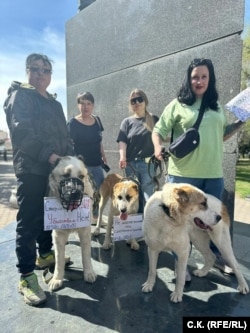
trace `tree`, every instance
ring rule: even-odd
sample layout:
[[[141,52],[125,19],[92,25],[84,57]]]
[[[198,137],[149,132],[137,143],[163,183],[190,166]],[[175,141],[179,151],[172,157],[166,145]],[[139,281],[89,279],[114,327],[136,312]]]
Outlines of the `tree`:
[[[243,90],[250,86],[250,27],[249,25],[246,29],[246,33],[244,33],[243,41],[242,60],[241,84],[241,90]],[[246,154],[250,152],[250,121],[247,121],[244,125],[240,131],[238,141],[239,154],[240,153],[244,158]]]
[[[249,121],[247,122],[246,122],[240,132],[239,139],[239,145],[238,143],[239,152],[242,156],[244,158],[246,154],[248,154],[250,151],[250,121]]]
[[[250,87],[250,27],[247,27],[246,32],[244,35],[243,40],[242,60],[242,64],[241,81],[241,90],[243,90],[249,85]]]

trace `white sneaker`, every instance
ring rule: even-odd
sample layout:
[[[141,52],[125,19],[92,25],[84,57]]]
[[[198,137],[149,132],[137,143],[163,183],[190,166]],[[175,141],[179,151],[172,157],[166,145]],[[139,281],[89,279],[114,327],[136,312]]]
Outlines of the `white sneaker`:
[[[29,305],[36,306],[46,301],[46,296],[44,292],[38,283],[37,276],[35,273],[30,274],[32,275],[21,277],[19,284],[19,291],[24,297],[24,301]]]

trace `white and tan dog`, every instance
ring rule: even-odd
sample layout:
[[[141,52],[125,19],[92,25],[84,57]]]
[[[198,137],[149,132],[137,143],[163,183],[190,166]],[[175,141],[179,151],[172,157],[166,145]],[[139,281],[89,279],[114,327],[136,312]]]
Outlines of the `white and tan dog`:
[[[108,217],[107,229],[103,246],[103,249],[107,250],[111,248],[111,234],[113,223],[113,216],[119,215],[121,220],[126,220],[129,214],[136,214],[138,210],[139,204],[139,185],[132,180],[124,178],[118,174],[109,174],[104,180],[99,190],[100,197],[99,208],[99,214],[97,224],[93,234],[97,237],[100,233],[102,218],[103,211],[106,205],[108,200],[111,199]],[[139,246],[138,242],[134,239],[126,241],[130,245],[132,250],[138,250]]]
[[[50,196],[56,197],[61,201],[63,197],[63,207],[65,203],[68,210],[72,210],[78,207],[78,201],[81,201],[83,193],[93,199],[94,193],[94,185],[90,176],[83,162],[79,157],[65,156],[60,159],[55,167],[52,171],[49,177]],[[82,261],[84,273],[84,281],[92,283],[96,280],[96,275],[93,269],[91,261],[91,226],[87,227],[72,229],[56,229],[52,232],[54,248],[55,248],[55,268],[53,276],[49,283],[50,290],[55,290],[61,287],[63,283],[65,260],[65,246],[71,232],[77,232],[79,237],[82,255]],[[67,190],[63,193],[61,193],[61,187]],[[78,182],[74,186],[74,181]]]
[[[148,245],[149,263],[149,271],[147,280],[142,286],[142,292],[151,292],[155,284],[158,256],[161,251],[173,251],[178,257],[176,269],[176,283],[175,290],[170,296],[171,302],[182,302],[183,290],[185,282],[185,276],[190,249],[190,240],[204,257],[205,263],[203,267],[194,271],[193,274],[200,277],[205,276],[213,265],[215,260],[215,256],[210,249],[210,239],[212,240],[228,263],[232,268],[235,274],[239,284],[238,289],[240,293],[245,294],[249,292],[248,286],[239,268],[233,252],[229,230],[230,220],[226,208],[221,201],[213,196],[206,194],[195,187],[188,184],[172,184],[167,183],[163,187],[162,191],[155,192],[148,200],[145,207],[144,214],[143,230],[146,244]]]

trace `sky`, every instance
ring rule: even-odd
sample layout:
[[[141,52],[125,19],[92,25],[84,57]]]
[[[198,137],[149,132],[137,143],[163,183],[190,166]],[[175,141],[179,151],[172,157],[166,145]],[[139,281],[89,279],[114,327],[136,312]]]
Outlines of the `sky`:
[[[7,94],[7,90],[13,80],[22,82],[26,82],[25,65],[26,56],[32,53],[43,53],[53,60],[53,74],[51,83],[47,90],[51,93],[57,93],[58,99],[61,102],[66,115],[67,110],[66,97],[66,70],[65,47],[65,23],[78,13],[78,0],[45,0],[39,1],[35,0],[0,0],[0,97],[0,130],[8,131],[3,108],[3,104]],[[250,26],[250,0],[245,0],[245,26]]]
[[[0,0],[0,97],[0,130],[8,131],[3,108],[3,104],[7,94],[7,90],[13,80],[23,82],[27,82],[25,70],[25,61],[27,56],[31,53],[43,53],[53,60],[53,71],[51,83],[47,90],[51,93],[57,93],[57,98],[62,104],[66,113],[66,71],[65,48],[65,28],[66,22],[76,15],[78,11],[78,0],[44,0],[40,1],[24,0]]]

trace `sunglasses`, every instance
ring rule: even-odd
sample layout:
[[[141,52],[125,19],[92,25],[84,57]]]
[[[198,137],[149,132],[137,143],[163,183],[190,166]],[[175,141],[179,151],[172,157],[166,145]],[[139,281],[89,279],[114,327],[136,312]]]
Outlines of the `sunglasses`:
[[[135,97],[136,98],[132,98],[130,101],[130,104],[133,105],[134,105],[138,102],[139,103],[141,103],[145,100],[141,97]]]
[[[208,65],[212,64],[212,61],[210,59],[202,58],[196,58],[195,60],[194,58],[190,65],[191,69],[192,68],[203,65]]]
[[[52,70],[50,69],[35,67],[27,67],[30,71],[30,72],[34,73],[47,74],[52,74]]]

